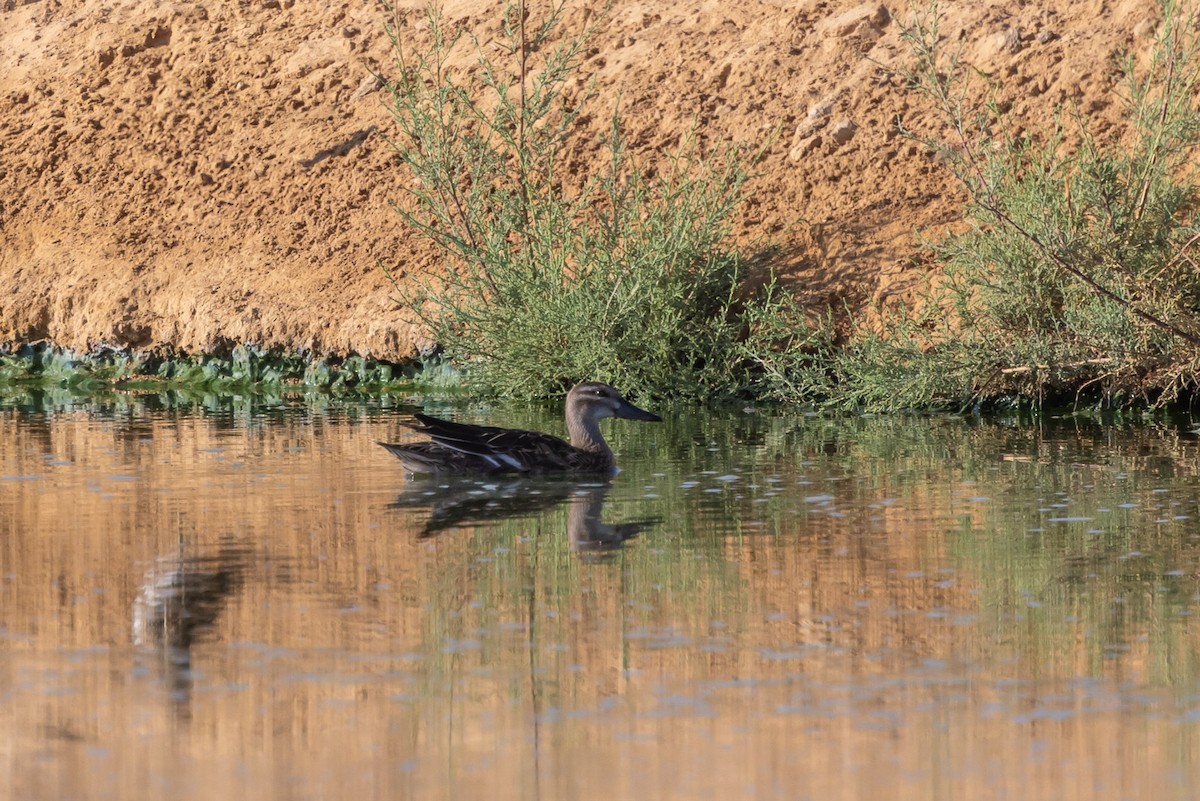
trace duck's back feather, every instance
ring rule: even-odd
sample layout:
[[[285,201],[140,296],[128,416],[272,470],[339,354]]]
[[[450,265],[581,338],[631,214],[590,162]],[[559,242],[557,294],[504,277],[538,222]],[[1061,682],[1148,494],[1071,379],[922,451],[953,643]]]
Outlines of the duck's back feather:
[[[403,462],[406,469],[413,473],[464,472],[488,473],[599,472],[611,470],[613,465],[610,454],[582,450],[557,437],[539,432],[458,423],[416,413],[416,423],[406,424],[413,430],[431,436],[430,442],[407,445],[379,443]]]

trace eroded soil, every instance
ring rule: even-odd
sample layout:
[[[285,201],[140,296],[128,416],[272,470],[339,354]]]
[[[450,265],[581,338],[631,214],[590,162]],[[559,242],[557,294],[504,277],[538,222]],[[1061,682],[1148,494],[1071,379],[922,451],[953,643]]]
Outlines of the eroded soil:
[[[76,350],[106,344],[205,351],[236,341],[322,354],[355,353],[402,360],[428,344],[397,308],[378,259],[402,271],[435,258],[405,229],[392,209],[405,180],[384,137],[395,132],[374,75],[394,69],[382,8],[371,2],[305,3],[282,0],[205,4],[143,0],[0,2],[0,283],[0,342],[48,339]],[[905,293],[920,276],[914,231],[935,232],[957,220],[963,197],[931,154],[898,133],[898,125],[931,133],[938,122],[890,71],[908,59],[897,30],[909,7],[895,3],[619,0],[601,24],[583,69],[597,87],[573,148],[579,176],[605,155],[595,142],[619,96],[631,143],[644,155],[674,144],[695,125],[706,142],[767,143],[766,156],[736,228],[747,248],[773,247],[774,263],[803,301],[816,307],[843,299],[857,309]],[[1060,104],[1076,102],[1100,135],[1120,133],[1111,66],[1115,53],[1149,48],[1158,20],[1152,2],[947,3],[942,30],[984,74],[1023,126],[1048,129]],[[500,16],[497,1],[448,0],[444,14],[488,40]],[[423,42],[422,3],[399,3],[402,39],[414,48]],[[568,18],[579,25],[599,3],[578,3]]]

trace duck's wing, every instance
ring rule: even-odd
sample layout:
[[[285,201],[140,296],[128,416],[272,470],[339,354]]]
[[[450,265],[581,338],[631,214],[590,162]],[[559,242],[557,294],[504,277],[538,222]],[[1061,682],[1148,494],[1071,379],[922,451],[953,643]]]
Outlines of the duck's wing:
[[[487,459],[441,446],[434,442],[427,441],[408,444],[377,442],[400,460],[407,472],[415,474],[460,474],[510,472],[505,468],[497,468],[495,459]]]
[[[493,470],[508,470],[520,472],[536,472],[578,469],[581,452],[563,439],[539,432],[458,423],[416,413],[417,423],[408,425],[412,430],[430,435],[434,444],[458,453],[484,460]]]

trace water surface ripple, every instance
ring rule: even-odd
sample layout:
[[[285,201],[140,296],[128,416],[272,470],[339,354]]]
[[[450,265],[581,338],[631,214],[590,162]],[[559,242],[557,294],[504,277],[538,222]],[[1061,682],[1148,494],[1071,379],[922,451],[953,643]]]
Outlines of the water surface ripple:
[[[533,799],[1191,799],[1200,794],[1200,450],[1190,425],[1134,428],[1063,422],[1023,426],[945,418],[847,418],[669,414],[662,426],[608,425],[623,470],[611,482],[501,479],[408,479],[374,440],[401,437],[399,407],[236,403],[177,408],[128,397],[94,405],[0,406],[0,745],[7,798]],[[450,413],[489,423],[559,431],[552,413],[474,408]]]

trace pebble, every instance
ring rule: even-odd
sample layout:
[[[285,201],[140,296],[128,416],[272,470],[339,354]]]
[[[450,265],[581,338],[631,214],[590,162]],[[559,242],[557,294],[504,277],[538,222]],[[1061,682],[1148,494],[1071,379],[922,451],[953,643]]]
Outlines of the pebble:
[[[836,145],[842,145],[848,143],[854,136],[859,127],[851,120],[847,118],[843,118],[834,123],[830,130],[830,136]]]

